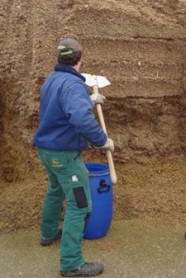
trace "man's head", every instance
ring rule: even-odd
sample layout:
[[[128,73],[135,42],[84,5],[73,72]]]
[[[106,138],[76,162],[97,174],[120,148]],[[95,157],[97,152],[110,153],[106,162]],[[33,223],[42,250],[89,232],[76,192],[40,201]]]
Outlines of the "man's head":
[[[68,38],[66,38],[61,40],[58,46],[58,63],[62,63],[67,64],[71,66],[76,66],[81,59],[82,55],[82,49],[78,42],[74,39]]]

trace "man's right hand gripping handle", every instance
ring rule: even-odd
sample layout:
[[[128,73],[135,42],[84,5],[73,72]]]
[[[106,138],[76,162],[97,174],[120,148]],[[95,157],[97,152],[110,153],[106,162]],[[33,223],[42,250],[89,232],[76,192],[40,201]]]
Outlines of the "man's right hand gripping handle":
[[[100,149],[109,150],[112,152],[114,152],[114,143],[112,139],[111,138],[107,138],[107,140],[105,144],[101,147],[100,148]]]

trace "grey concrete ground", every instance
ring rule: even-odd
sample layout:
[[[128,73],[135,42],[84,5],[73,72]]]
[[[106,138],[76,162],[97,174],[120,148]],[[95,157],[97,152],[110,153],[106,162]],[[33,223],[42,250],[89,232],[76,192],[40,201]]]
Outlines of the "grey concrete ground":
[[[143,220],[124,220],[122,221],[113,221],[110,229],[107,235],[103,238],[96,240],[84,240],[83,247],[85,259],[93,261],[100,261],[104,263],[105,269],[104,273],[97,277],[104,278],[182,278],[186,278],[186,240],[184,239],[185,227],[172,225],[173,226],[163,226],[159,224],[153,224]],[[22,231],[0,235],[0,278],[55,278],[60,277],[58,270],[59,266],[59,251],[57,242],[49,247],[43,247],[39,245],[39,231],[37,229],[33,231]]]

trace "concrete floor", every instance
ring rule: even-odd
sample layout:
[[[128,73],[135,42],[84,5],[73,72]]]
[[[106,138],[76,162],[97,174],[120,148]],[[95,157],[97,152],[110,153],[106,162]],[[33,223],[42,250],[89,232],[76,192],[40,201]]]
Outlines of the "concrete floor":
[[[90,261],[101,261],[105,266],[105,272],[97,277],[104,278],[182,278],[186,278],[186,241],[184,238],[186,227],[176,225],[172,226],[162,225],[142,220],[124,220],[122,221],[113,221],[109,231],[105,237],[95,240],[84,240],[83,247],[85,258]],[[31,231],[21,231],[0,235],[0,278],[55,278],[60,277],[59,272],[59,256],[58,241],[49,247],[44,247],[40,246],[39,241],[40,236],[38,229]]]

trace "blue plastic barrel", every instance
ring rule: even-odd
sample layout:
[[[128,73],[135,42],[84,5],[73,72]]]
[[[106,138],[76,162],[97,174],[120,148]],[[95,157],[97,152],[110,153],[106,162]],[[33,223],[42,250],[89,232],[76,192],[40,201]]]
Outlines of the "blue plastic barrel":
[[[112,219],[113,209],[113,189],[110,177],[109,168],[107,164],[95,163],[85,163],[85,164],[89,172],[89,178],[91,194],[92,202],[92,210],[87,224],[85,230],[84,239],[97,239],[102,237],[106,235],[110,227]]]

